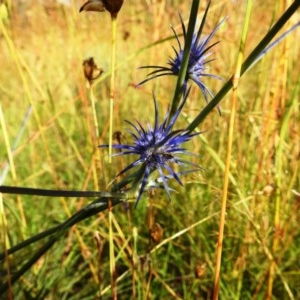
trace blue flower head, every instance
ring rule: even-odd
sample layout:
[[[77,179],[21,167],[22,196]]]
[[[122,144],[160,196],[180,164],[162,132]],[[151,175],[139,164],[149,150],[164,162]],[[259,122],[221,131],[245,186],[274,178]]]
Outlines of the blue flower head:
[[[155,96],[154,97],[155,118],[153,127],[148,123],[145,129],[138,121],[136,125],[129,121],[125,121],[131,126],[132,129],[128,130],[133,139],[133,143],[128,145],[124,144],[116,144],[112,145],[113,148],[122,150],[121,152],[113,155],[137,155],[137,159],[122,170],[116,177],[117,177],[137,166],[141,166],[137,173],[135,183],[141,182],[136,203],[137,205],[149,181],[149,176],[152,172],[157,170],[159,174],[158,181],[161,181],[170,199],[170,189],[166,181],[170,178],[175,178],[178,183],[182,186],[182,183],[179,176],[199,169],[198,165],[180,158],[180,154],[194,155],[182,148],[182,144],[188,141],[194,136],[201,133],[193,133],[183,130],[173,130],[174,125],[186,101],[189,91],[188,91],[184,97],[182,102],[178,109],[167,125],[169,110],[160,126],[159,124],[158,111]],[[186,165],[196,167],[196,169],[177,173],[171,168],[173,164],[182,165],[180,166]],[[108,145],[103,145],[99,147],[108,147]],[[168,174],[164,174],[166,170]]]
[[[209,59],[209,57],[213,52],[211,50],[218,42],[209,45],[209,43],[212,38],[225,19],[220,22],[208,36],[204,36],[201,38],[202,31],[210,3],[207,7],[199,29],[197,33],[194,33],[190,51],[187,72],[183,88],[184,94],[186,91],[188,79],[194,81],[201,90],[207,103],[209,94],[212,98],[213,96],[211,90],[203,83],[202,79],[205,77],[211,77],[217,79],[221,79],[219,76],[207,73],[208,68],[207,65],[215,59]],[[143,84],[155,78],[168,75],[178,76],[180,70],[182,65],[183,55],[184,48],[181,43],[178,36],[173,27],[171,27],[178,44],[178,51],[173,46],[174,53],[175,55],[169,59],[168,63],[169,67],[157,66],[144,66],[140,68],[151,68],[155,70],[148,74],[148,78],[139,83],[138,86]],[[182,19],[181,15],[179,15],[183,32],[184,42],[186,41],[186,28]]]

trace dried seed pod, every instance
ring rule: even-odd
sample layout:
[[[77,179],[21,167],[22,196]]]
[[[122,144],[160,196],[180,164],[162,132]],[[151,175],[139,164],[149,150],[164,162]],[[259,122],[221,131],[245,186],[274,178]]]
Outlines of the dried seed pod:
[[[156,223],[151,227],[150,232],[150,234],[152,241],[156,244],[160,243],[163,237],[163,228],[159,225],[161,224]]]
[[[100,77],[100,76],[103,72],[103,69],[99,68],[98,67],[95,62],[93,57],[91,57],[89,58],[84,60],[83,63],[83,69],[85,78],[89,81],[90,85],[92,82],[92,81]]]
[[[109,11],[112,17],[116,17],[121,8],[123,4],[123,0],[103,0],[104,4],[106,10]]]
[[[105,7],[103,1],[101,0],[90,0],[81,6],[79,12],[86,11],[90,11],[101,12],[105,11]]]
[[[84,11],[89,11],[102,12],[106,10],[110,13],[112,17],[117,17],[117,15],[121,8],[123,4],[123,0],[89,0],[80,8],[79,12]]]
[[[195,276],[196,278],[200,278],[204,276],[206,272],[206,263],[201,263],[203,264],[197,264],[195,268]]]
[[[262,190],[262,194],[269,197],[273,194],[275,190],[275,186],[273,184],[269,184],[265,186]]]

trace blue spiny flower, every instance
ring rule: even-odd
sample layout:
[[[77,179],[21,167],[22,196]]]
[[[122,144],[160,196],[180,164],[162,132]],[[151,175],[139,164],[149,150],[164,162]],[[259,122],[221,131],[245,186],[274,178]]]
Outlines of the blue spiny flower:
[[[206,65],[216,59],[207,59],[213,52],[211,50],[218,42],[209,45],[209,43],[212,38],[225,19],[220,22],[208,36],[201,37],[202,32],[210,3],[207,7],[198,32],[193,35],[186,77],[184,82],[183,91],[186,92],[188,79],[194,81],[201,90],[207,103],[209,94],[213,98],[213,94],[209,88],[202,81],[203,77],[211,77],[217,79],[221,79],[219,76],[207,73],[208,67]],[[178,50],[173,47],[176,56],[170,58],[168,62],[169,67],[157,66],[144,66],[140,68],[152,68],[156,70],[148,74],[148,78],[139,83],[137,87],[155,78],[168,75],[178,76],[182,64],[183,54],[183,48],[178,36],[173,27],[171,27],[178,44]],[[186,28],[182,19],[181,15],[179,15],[183,33],[184,43],[186,39]]]
[[[152,126],[148,123],[145,129],[138,121],[136,125],[129,121],[125,121],[133,128],[128,131],[133,138],[133,143],[129,145],[125,144],[116,144],[112,145],[113,148],[122,150],[122,152],[113,155],[137,155],[137,159],[122,170],[116,177],[121,175],[135,167],[140,165],[140,168],[137,173],[135,183],[141,183],[136,203],[137,205],[149,181],[149,177],[152,172],[156,170],[158,171],[159,175],[158,181],[162,182],[165,189],[170,199],[170,188],[168,187],[167,180],[173,178],[181,185],[183,184],[178,176],[194,171],[199,170],[199,166],[189,161],[184,160],[179,157],[180,154],[194,155],[181,146],[182,144],[190,140],[191,138],[201,133],[193,133],[183,130],[173,130],[176,121],[185,103],[189,93],[189,89],[184,97],[182,102],[178,109],[167,125],[169,110],[162,123],[159,126],[158,110],[155,96],[154,99],[155,115],[154,126]],[[187,165],[197,168],[195,169],[176,173],[172,168],[172,164],[177,164],[182,166]],[[108,147],[108,145],[103,145],[99,147]],[[168,174],[164,174],[166,170]]]

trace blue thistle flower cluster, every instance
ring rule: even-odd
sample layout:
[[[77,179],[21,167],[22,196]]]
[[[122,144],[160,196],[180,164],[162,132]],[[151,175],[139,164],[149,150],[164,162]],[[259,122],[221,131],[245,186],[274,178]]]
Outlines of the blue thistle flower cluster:
[[[115,144],[111,146],[122,151],[113,155],[136,155],[137,159],[124,168],[116,177],[120,176],[138,166],[140,166],[139,170],[131,175],[133,179],[133,186],[140,185],[136,202],[136,206],[147,186],[151,186],[150,174],[155,171],[160,175],[156,180],[160,182],[170,198],[170,189],[166,180],[173,178],[181,185],[180,175],[192,172],[200,169],[199,166],[189,161],[182,159],[180,155],[194,155],[181,146],[200,133],[193,133],[187,130],[174,130],[175,124],[189,95],[190,88],[186,88],[189,80],[194,81],[201,90],[207,102],[208,100],[208,95],[213,96],[212,92],[202,81],[202,77],[211,77],[217,79],[221,79],[218,76],[207,73],[207,64],[215,59],[207,59],[212,54],[211,49],[219,42],[209,45],[209,44],[216,31],[220,27],[224,20],[220,22],[208,36],[201,38],[202,31],[208,11],[210,5],[208,5],[201,23],[199,30],[193,36],[189,56],[187,71],[182,89],[182,99],[176,111],[172,115],[169,109],[161,124],[159,122],[157,103],[154,95],[155,118],[153,127],[148,122],[147,127],[143,127],[140,122],[134,123],[127,121],[131,128],[129,132],[133,140],[133,144]],[[145,66],[141,68],[154,68],[155,70],[148,75],[149,77],[137,85],[141,85],[148,81],[161,76],[172,75],[178,76],[182,67],[184,48],[179,39],[178,35],[172,27],[176,39],[178,44],[178,51],[173,47],[175,53],[174,57],[169,59],[169,67],[155,66]],[[193,167],[192,169],[179,172],[176,173],[172,167],[174,165]],[[187,39],[187,32],[181,15],[179,15],[185,44]],[[108,145],[103,145],[102,147],[108,147]]]
[[[160,180],[163,184],[169,198],[170,198],[170,189],[167,183],[168,178],[175,178],[180,185],[183,185],[179,177],[182,174],[188,173],[192,171],[199,170],[199,166],[189,161],[184,160],[178,156],[182,154],[190,155],[194,155],[181,146],[182,144],[188,141],[193,137],[201,133],[202,132],[193,133],[183,130],[174,130],[173,128],[180,113],[185,103],[189,93],[189,90],[184,97],[182,102],[178,109],[167,125],[167,121],[169,116],[169,110],[167,113],[162,123],[160,125],[156,98],[153,96],[154,102],[155,114],[154,125],[152,126],[148,123],[145,129],[138,121],[136,125],[129,121],[125,121],[131,126],[132,129],[128,130],[134,141],[131,145],[123,144],[116,144],[112,145],[113,148],[123,150],[119,153],[113,155],[115,156],[122,155],[138,155],[137,159],[122,170],[116,177],[121,175],[135,167],[141,165],[140,170],[136,173],[140,174],[137,181],[141,180],[141,185],[138,194],[136,205],[137,205],[149,181],[149,177],[152,172],[156,170],[158,171]],[[172,164],[177,164],[181,166],[187,165],[195,167],[195,169],[177,173],[171,167]],[[166,171],[170,174],[165,175],[164,171]],[[108,145],[104,145],[100,147],[108,147]]]
[[[192,80],[201,89],[207,103],[209,94],[213,98],[213,94],[209,88],[203,83],[202,78],[205,77],[211,77],[220,80],[222,79],[218,76],[207,72],[208,68],[207,65],[216,59],[207,59],[213,52],[211,50],[218,42],[208,45],[214,35],[225,19],[222,20],[213,30],[208,36],[201,37],[203,28],[208,11],[210,3],[207,7],[200,26],[197,33],[194,33],[191,47],[186,76],[183,86],[183,91],[186,92],[188,80]],[[183,48],[178,35],[173,27],[171,27],[178,44],[178,51],[174,46],[173,48],[175,56],[170,58],[168,62],[169,67],[159,66],[144,66],[140,69],[147,69],[151,68],[155,70],[148,74],[148,78],[140,82],[137,86],[139,86],[149,81],[158,77],[170,75],[177,77],[182,66],[184,48]],[[185,25],[180,14],[179,14],[183,35],[185,43],[187,34]]]

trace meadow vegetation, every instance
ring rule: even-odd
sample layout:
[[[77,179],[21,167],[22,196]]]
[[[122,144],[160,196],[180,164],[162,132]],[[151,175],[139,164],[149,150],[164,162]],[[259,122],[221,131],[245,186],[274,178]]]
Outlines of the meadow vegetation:
[[[107,149],[99,149],[97,145],[108,144],[109,118],[109,91],[111,32],[110,14],[106,13],[78,13],[79,7],[85,1],[71,1],[71,7],[54,2],[20,1],[20,6],[7,0],[7,14],[1,12],[0,49],[0,102],[3,115],[0,134],[0,170],[3,175],[10,155],[10,167],[2,185],[63,190],[85,190],[107,191],[114,176],[130,163],[130,157],[113,157],[110,165]],[[127,208],[121,204],[113,208],[110,222],[106,211],[85,220],[68,230],[51,249],[2,295],[17,299],[111,299],[112,293],[120,299],[211,299],[213,292],[216,248],[231,104],[231,92],[220,102],[221,116],[216,108],[197,128],[203,132],[185,146],[198,156],[188,158],[201,166],[204,170],[181,177],[185,187],[180,187],[174,179],[167,182],[173,190],[170,202],[164,190],[144,194],[138,206],[134,208],[136,195],[130,195]],[[299,28],[288,36],[241,78],[236,94],[237,100],[229,180],[219,299],[270,299],[270,286],[273,299],[300,299],[300,233],[299,229],[300,209],[300,124],[299,89],[300,83],[299,48],[300,32]],[[127,143],[131,140],[124,120],[139,121],[144,124],[153,122],[154,112],[152,91],[156,93],[161,121],[173,96],[176,77],[162,77],[135,88],[147,75],[147,71],[138,68],[145,65],[165,65],[176,44],[170,24],[180,33],[179,11],[187,24],[191,1],[173,0],[126,0],[118,16],[114,118],[114,131],[120,131],[122,140]],[[4,251],[4,240],[8,248],[65,220],[93,199],[87,198],[59,198],[2,194],[1,233],[0,253]],[[210,72],[228,80],[235,70],[245,11],[244,1],[213,1],[203,32],[208,34],[224,16],[229,16],[217,32],[212,42],[221,41],[215,47]],[[245,58],[285,10],[282,1],[254,1],[244,53]],[[184,129],[206,104],[200,90],[193,84],[186,106],[175,127]],[[104,72],[92,85],[98,129],[95,125],[90,91],[83,73],[82,62],[91,56]],[[11,273],[43,244],[43,240],[19,251],[9,258]],[[208,77],[204,79],[215,95],[225,83]],[[287,23],[282,32],[300,20],[299,12]],[[23,132],[12,154],[11,150],[21,127]],[[115,271],[111,271],[110,250],[114,252]],[[203,13],[208,2],[200,2],[199,18]],[[5,274],[7,260],[0,264],[0,273]],[[6,281],[6,276],[0,275],[0,285]]]

